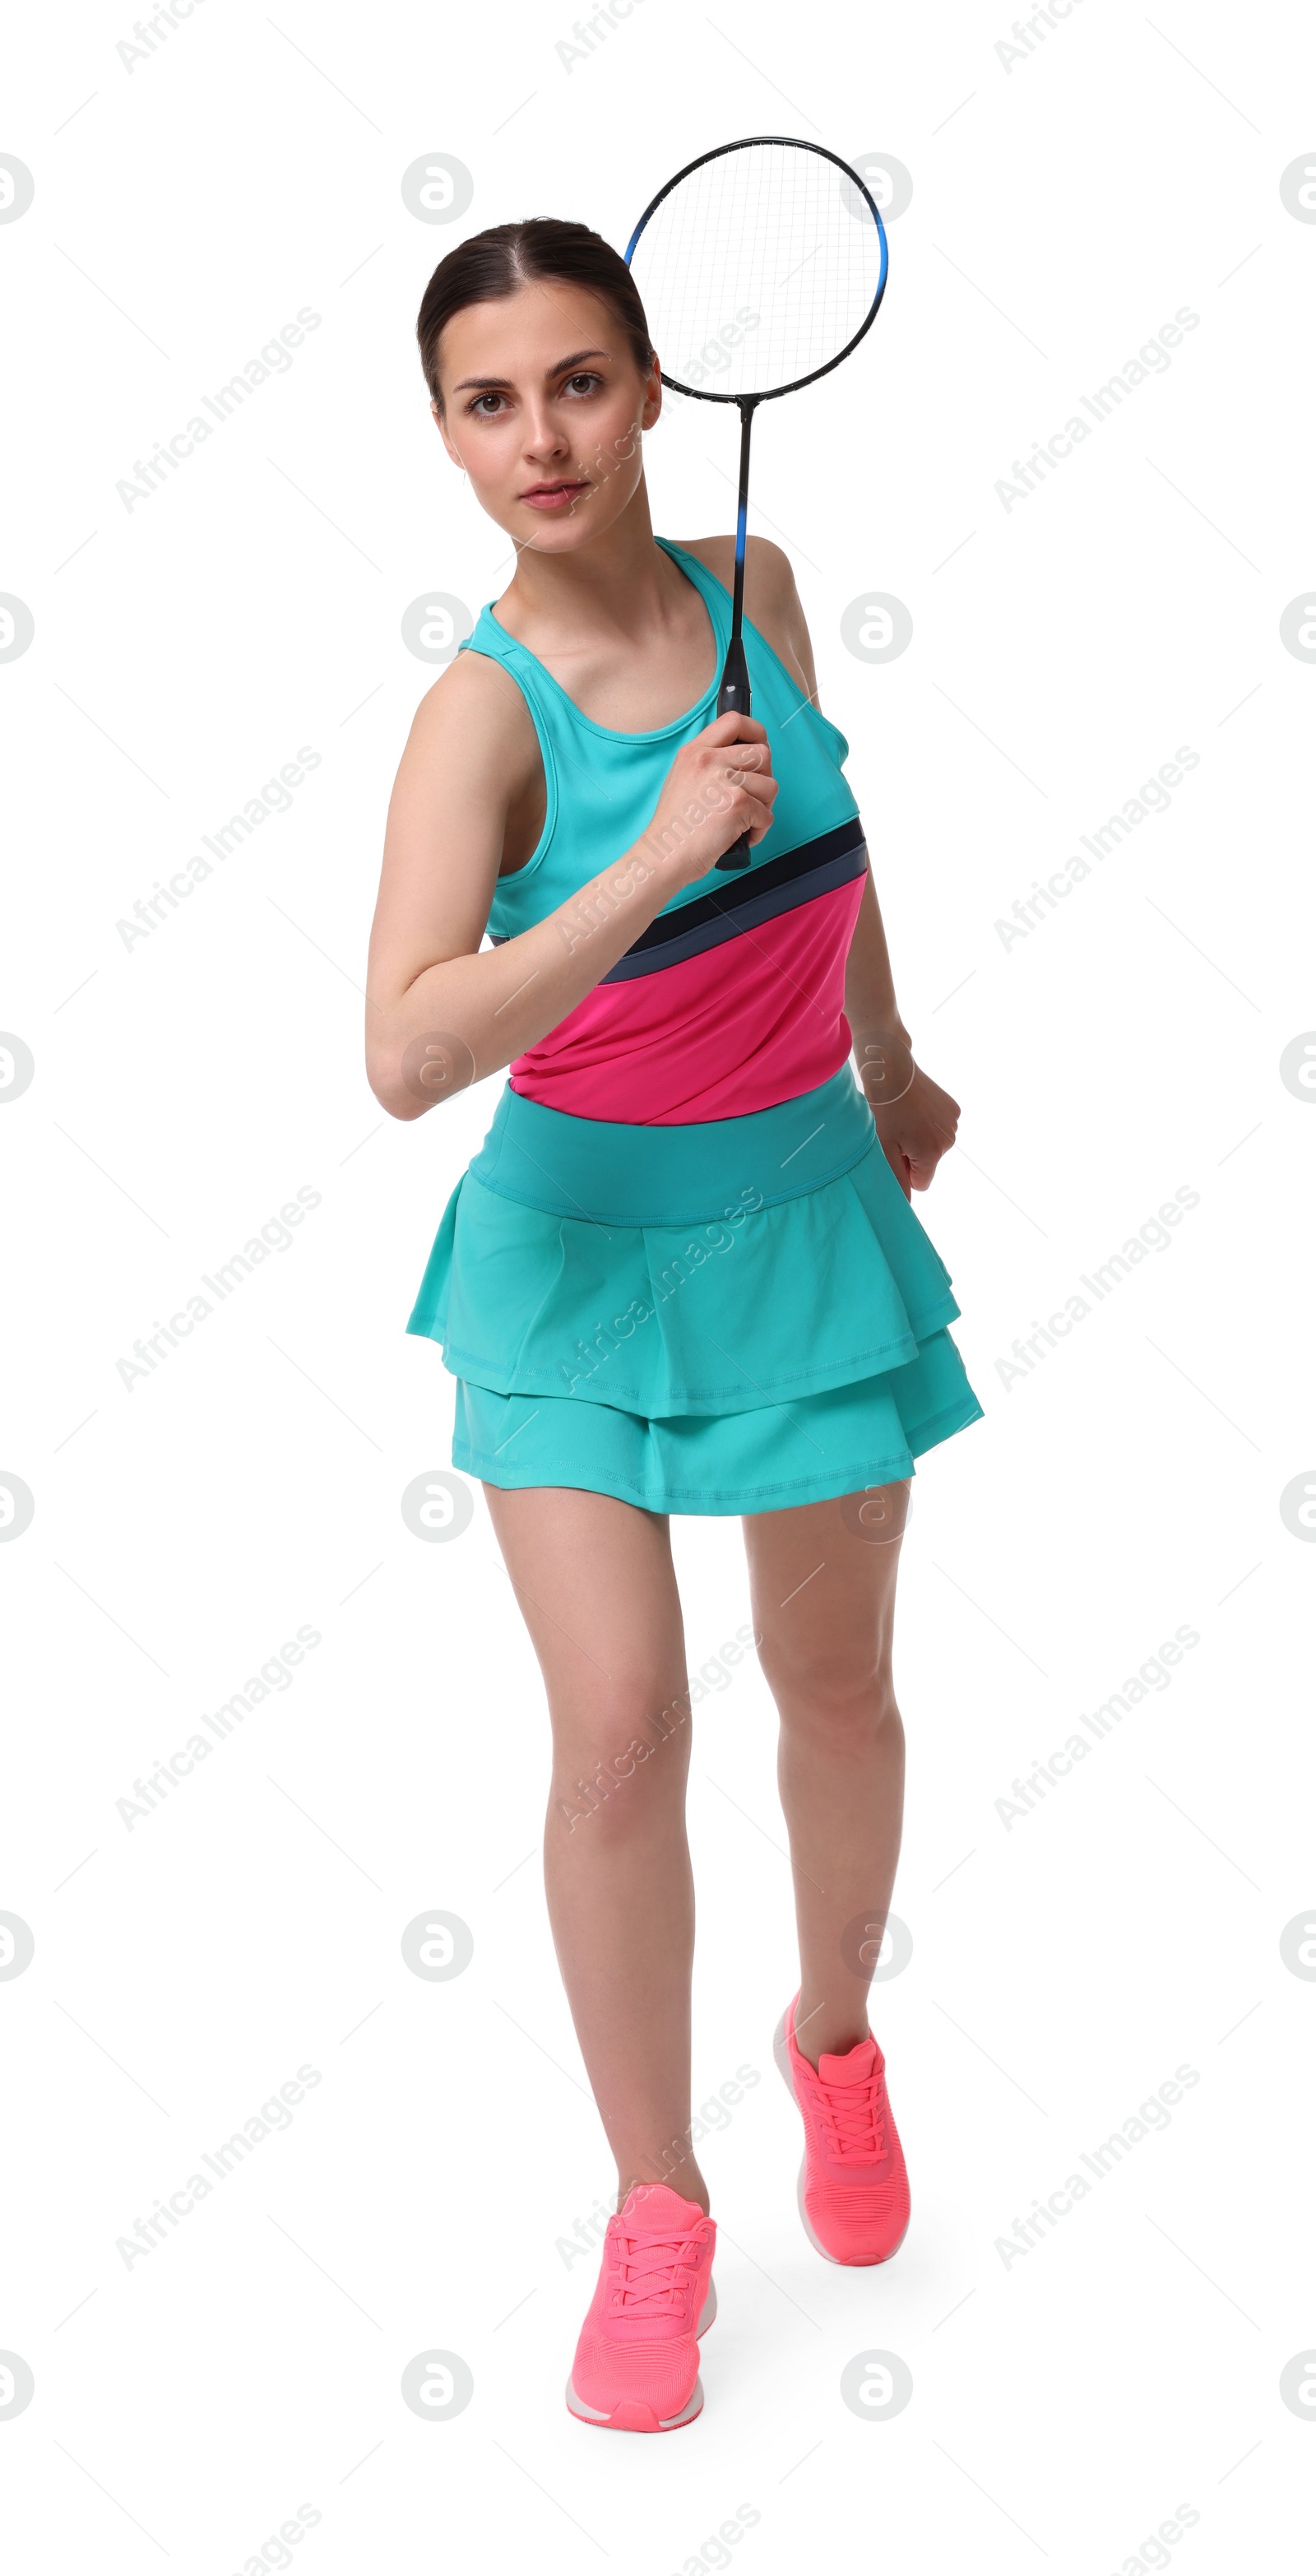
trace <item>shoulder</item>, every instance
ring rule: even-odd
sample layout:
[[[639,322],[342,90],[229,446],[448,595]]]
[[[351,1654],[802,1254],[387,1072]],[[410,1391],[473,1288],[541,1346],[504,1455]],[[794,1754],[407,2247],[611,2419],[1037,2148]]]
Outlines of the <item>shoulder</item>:
[[[789,557],[781,547],[762,537],[747,534],[745,553],[745,608],[755,624],[764,624],[760,609],[769,615],[786,611],[799,600]],[[735,538],[725,535],[675,541],[680,544],[730,589],[734,580]]]
[[[759,536],[746,536],[744,610],[752,625],[763,635],[787,669],[816,704],[817,681],[809,633],[789,558],[781,547]],[[679,542],[730,590],[734,580],[734,540],[729,534]]]
[[[415,713],[408,744],[409,756],[455,764],[464,771],[512,777],[538,760],[538,744],[533,721],[521,690],[501,663],[473,649],[459,652],[420,701]]]

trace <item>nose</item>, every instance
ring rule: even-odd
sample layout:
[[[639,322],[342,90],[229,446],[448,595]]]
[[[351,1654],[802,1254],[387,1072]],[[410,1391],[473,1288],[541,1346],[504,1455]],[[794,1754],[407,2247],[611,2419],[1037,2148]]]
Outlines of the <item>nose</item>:
[[[527,405],[524,436],[524,451],[528,459],[538,465],[548,462],[557,462],[570,454],[570,443],[547,401],[536,402],[532,399]]]

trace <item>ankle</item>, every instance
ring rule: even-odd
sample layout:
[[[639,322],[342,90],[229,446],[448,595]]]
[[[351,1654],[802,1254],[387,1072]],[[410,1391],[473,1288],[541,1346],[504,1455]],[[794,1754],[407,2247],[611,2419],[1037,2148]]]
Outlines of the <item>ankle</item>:
[[[865,2008],[830,2006],[823,2000],[812,2006],[802,1995],[792,2023],[797,2051],[816,2071],[821,2054],[844,2056],[873,2036]]]
[[[620,2211],[633,2187],[651,2188],[660,2182],[687,2200],[695,2203],[706,2217],[711,2215],[709,2191],[701,2173],[691,2164],[686,2164],[658,2178],[651,2173],[632,2173],[628,2178],[619,2167],[617,2195],[615,2209]]]

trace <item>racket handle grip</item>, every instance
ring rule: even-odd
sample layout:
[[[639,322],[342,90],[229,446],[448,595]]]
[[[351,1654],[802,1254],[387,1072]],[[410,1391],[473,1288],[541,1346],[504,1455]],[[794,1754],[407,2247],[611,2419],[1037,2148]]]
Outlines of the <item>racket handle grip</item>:
[[[741,637],[737,634],[731,641],[724,665],[718,699],[718,716],[732,712],[748,715],[751,711],[751,694],[747,664]]]
[[[742,639],[737,634],[732,640],[724,667],[718,701],[718,716],[730,712],[749,714],[751,703],[750,683]],[[750,864],[751,846],[747,835],[742,835],[715,864],[717,872],[726,872],[745,869]]]

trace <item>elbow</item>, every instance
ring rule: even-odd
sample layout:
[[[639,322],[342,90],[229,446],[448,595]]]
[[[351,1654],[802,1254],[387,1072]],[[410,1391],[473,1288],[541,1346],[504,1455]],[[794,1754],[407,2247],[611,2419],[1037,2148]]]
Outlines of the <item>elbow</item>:
[[[416,1101],[402,1090],[374,1081],[370,1086],[377,1100],[389,1116],[403,1123],[408,1123],[423,1115],[430,1104]]]
[[[404,1050],[383,1040],[366,1048],[366,1075],[372,1094],[389,1115],[404,1123],[413,1121],[457,1092],[466,1089],[479,1078],[475,1058],[464,1041],[439,1033],[412,1040]]]
[[[418,1015],[411,985],[382,998],[368,993],[363,1042],[365,1075],[372,1094],[389,1116],[405,1124],[413,1121],[457,1091],[465,1090],[480,1079],[481,1070],[470,1040],[449,1026],[415,1026]]]
[[[390,1048],[367,1048],[365,1068],[368,1085],[380,1106],[392,1117],[405,1123],[420,1117],[431,1104],[427,1099],[418,1096],[406,1083],[400,1056]]]

